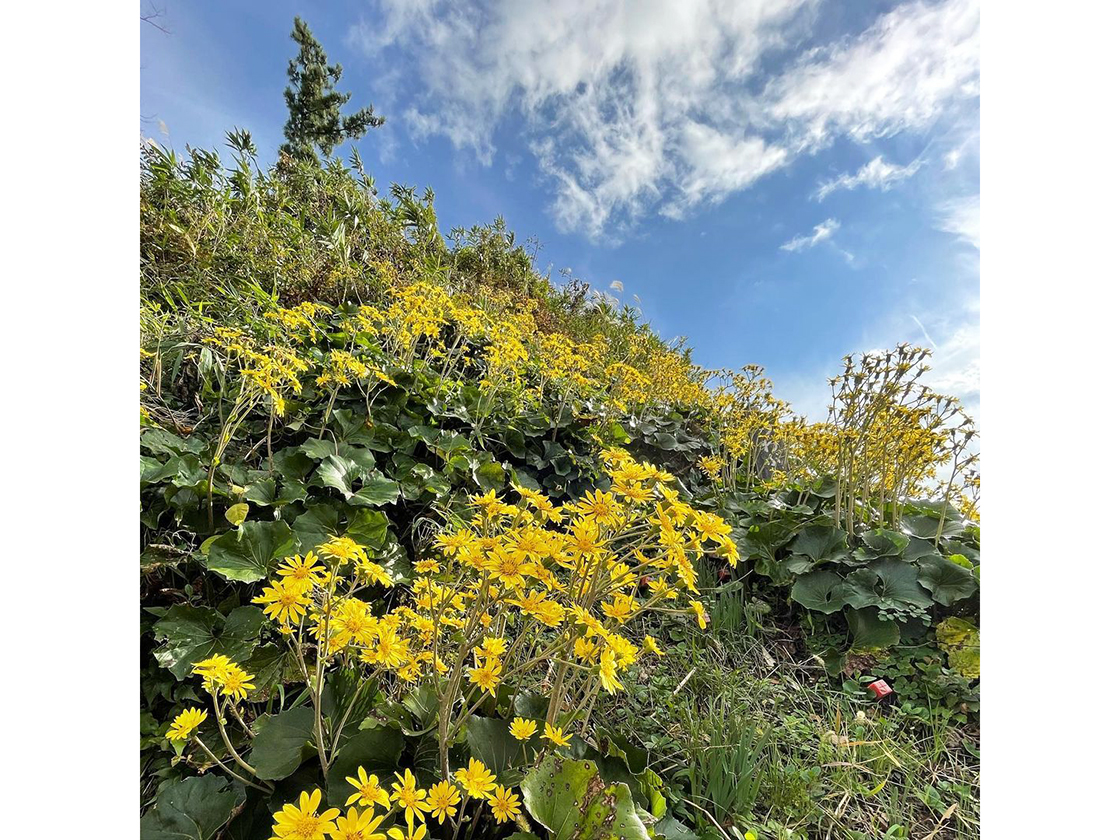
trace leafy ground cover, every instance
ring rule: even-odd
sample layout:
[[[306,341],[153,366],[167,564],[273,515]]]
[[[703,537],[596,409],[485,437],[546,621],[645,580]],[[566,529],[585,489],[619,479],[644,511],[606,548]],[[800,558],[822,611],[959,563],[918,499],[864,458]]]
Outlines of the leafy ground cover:
[[[501,223],[441,234],[432,197],[397,187],[381,198],[359,162],[290,160],[261,172],[246,134],[233,133],[231,169],[214,153],[144,147],[141,192],[141,800],[143,836],[268,838],[581,837],[915,837],[978,834],[979,523],[975,432],[955,401],[921,385],[926,351],[910,347],[843,362],[828,423],[808,424],[774,396],[762,370],[702,371],[684,347],[667,345],[631,310],[575,281],[555,287]],[[895,692],[876,702],[865,686],[886,677]]]

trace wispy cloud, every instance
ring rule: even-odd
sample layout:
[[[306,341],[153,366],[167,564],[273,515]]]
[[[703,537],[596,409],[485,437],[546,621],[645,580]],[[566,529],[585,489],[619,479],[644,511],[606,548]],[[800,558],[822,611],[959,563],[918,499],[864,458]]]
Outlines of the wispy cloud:
[[[677,219],[743,190],[804,154],[845,135],[859,141],[925,127],[951,107],[978,94],[978,0],[909,3],[883,15],[865,31],[798,53],[811,30],[816,0],[636,0],[595,4],[574,0],[503,0],[477,4],[436,0],[379,0],[377,24],[358,23],[350,38],[386,73],[405,65],[414,67],[419,90],[401,110],[414,139],[441,135],[488,166],[495,155],[494,131],[514,117],[552,190],[552,213],[559,228],[601,239],[654,211]],[[778,72],[762,73],[762,57],[771,57]]]
[[[830,218],[815,226],[813,233],[808,235],[796,236],[780,246],[780,250],[792,252],[798,252],[815,246],[820,243],[829,239],[841,225],[837,220]]]
[[[814,195],[819,202],[838,189],[851,190],[861,186],[887,191],[899,182],[907,179],[916,173],[922,164],[921,159],[917,159],[904,167],[885,161],[881,155],[868,162],[855,173],[845,173],[830,181],[822,183]]]
[[[767,85],[769,115],[788,122],[799,146],[820,147],[842,134],[861,142],[930,124],[951,100],[979,95],[979,5],[971,0],[949,0],[932,6],[919,2],[901,6],[880,17],[870,28],[853,40],[843,40],[824,49],[812,50],[795,67]]]
[[[978,250],[980,249],[981,221],[979,195],[973,195],[945,202],[938,208],[938,227],[943,231],[957,235],[960,239],[970,244]]]

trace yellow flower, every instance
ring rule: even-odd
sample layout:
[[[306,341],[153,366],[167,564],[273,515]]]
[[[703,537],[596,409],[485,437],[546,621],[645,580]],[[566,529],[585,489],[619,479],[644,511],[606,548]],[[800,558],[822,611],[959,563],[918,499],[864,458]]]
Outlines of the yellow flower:
[[[188,708],[175,717],[167,734],[168,739],[174,741],[184,741],[188,740],[193,731],[207,718],[208,713],[198,708]]]
[[[442,825],[445,817],[452,817],[461,799],[458,789],[449,782],[445,780],[434,785],[429,789],[427,797],[427,806],[432,815],[436,816],[438,823]]]
[[[332,840],[386,840],[386,834],[375,831],[384,819],[385,815],[375,817],[372,809],[365,809],[359,814],[356,808],[351,807],[345,816],[337,817],[336,826],[331,832]]]
[[[264,589],[261,595],[252,599],[252,603],[266,605],[264,611],[267,616],[284,625],[297,624],[305,614],[310,601],[306,594],[309,584],[303,579],[288,577],[272,583]]]
[[[688,603],[690,607],[695,614],[699,625],[701,629],[705,629],[707,625],[707,616],[704,607],[699,601],[692,600]]]
[[[326,833],[335,829],[334,819],[341,813],[338,808],[327,809],[323,814],[316,813],[323,794],[316,788],[310,795],[305,791],[300,794],[298,807],[291,803],[284,805],[282,810],[274,813],[274,834],[286,840],[325,840]]]
[[[490,772],[484,763],[472,757],[468,763],[468,767],[457,770],[454,776],[470,798],[485,798],[494,787],[496,776]]]
[[[235,702],[246,699],[247,691],[257,688],[251,681],[255,677],[234,664],[219,680],[219,686],[222,694],[232,698]]]
[[[234,663],[225,655],[218,654],[193,664],[192,674],[202,675],[204,688],[211,693],[216,692],[219,681]]]
[[[346,781],[358,790],[348,798],[345,804],[349,806],[356,802],[361,805],[371,807],[375,804],[379,804],[388,810],[391,806],[389,795],[379,784],[379,779],[376,775],[368,774],[364,767],[358,766],[357,777],[346,777]]]
[[[560,747],[569,746],[572,736],[572,734],[564,735],[561,727],[553,727],[550,723],[545,723],[543,737],[547,738]]]
[[[489,802],[496,821],[500,823],[510,820],[521,813],[519,806],[520,799],[511,789],[498,785],[493,793],[489,798]]]
[[[636,607],[635,601],[631,596],[619,593],[615,593],[613,603],[602,602],[600,606],[604,614],[616,620],[620,623],[624,623],[634,614]]]
[[[654,653],[658,656],[663,656],[663,652],[658,645],[657,641],[649,635],[646,635],[643,641],[643,650]]]
[[[494,658],[502,656],[506,652],[507,646],[507,642],[505,638],[497,637],[485,637],[480,647],[475,647],[474,652],[479,656],[487,658]]]
[[[364,548],[349,537],[334,537],[328,542],[318,546],[319,553],[334,558],[343,564],[353,561],[360,562],[368,559]]]
[[[320,582],[326,575],[326,569],[320,565],[317,556],[310,550],[304,557],[297,555],[285,558],[282,562],[278,570],[279,575],[288,583],[297,582],[309,588],[312,584]]]
[[[417,814],[422,819],[427,807],[425,799],[427,791],[416,787],[416,781],[410,769],[405,769],[403,777],[400,773],[394,774],[399,781],[392,784],[393,799],[405,812],[406,820],[411,824]]]
[[[599,671],[601,683],[604,689],[611,695],[615,694],[618,690],[624,688],[617,674],[617,660],[614,651],[609,649],[604,649],[601,654]]]
[[[511,735],[516,739],[520,741],[525,741],[532,737],[537,731],[537,724],[534,720],[529,720],[519,717],[515,717],[509,728]]]
[[[478,685],[480,689],[496,697],[496,689],[501,684],[500,674],[502,670],[502,666],[499,660],[492,658],[487,658],[482,665],[474,668],[468,669],[469,681],[474,684]]]

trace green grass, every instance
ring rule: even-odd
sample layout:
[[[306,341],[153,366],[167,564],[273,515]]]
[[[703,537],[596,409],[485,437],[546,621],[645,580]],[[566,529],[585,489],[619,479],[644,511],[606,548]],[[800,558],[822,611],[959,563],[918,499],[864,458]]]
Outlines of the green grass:
[[[978,731],[931,714],[926,721],[874,700],[852,680],[842,686],[827,678],[817,661],[798,661],[783,631],[767,621],[739,587],[707,598],[713,622],[706,633],[689,624],[674,621],[646,628],[666,642],[664,658],[638,676],[638,684],[603,709],[613,724],[651,751],[651,766],[665,779],[676,816],[696,825],[705,839],[738,840],[751,831],[759,838],[910,838],[979,836]]]

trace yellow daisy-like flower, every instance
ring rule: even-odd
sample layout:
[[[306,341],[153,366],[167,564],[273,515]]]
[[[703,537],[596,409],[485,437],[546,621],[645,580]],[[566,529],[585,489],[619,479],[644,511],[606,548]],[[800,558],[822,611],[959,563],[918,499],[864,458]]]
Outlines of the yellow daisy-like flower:
[[[220,680],[229,669],[235,665],[226,655],[217,654],[200,661],[193,663],[192,673],[202,676],[204,689],[212,693],[216,691]]]
[[[426,799],[427,791],[416,787],[416,780],[411,771],[406,769],[403,776],[399,773],[395,774],[398,781],[393,783],[393,800],[404,810],[406,819],[411,824],[418,814],[422,820],[427,807]]]
[[[634,613],[636,609],[636,604],[634,600],[631,596],[620,593],[616,593],[612,603],[602,602],[600,606],[604,614],[616,620],[620,623],[625,623]]]
[[[643,648],[645,651],[654,653],[658,656],[662,656],[664,655],[657,642],[654,638],[649,635],[646,635],[643,641]]]
[[[222,694],[231,698],[235,701],[245,700],[248,691],[257,688],[252,682],[254,675],[248,673],[236,665],[232,665],[218,680],[218,686]]]
[[[521,813],[519,806],[520,799],[511,789],[498,785],[493,793],[489,798],[489,802],[496,821],[500,823],[510,820]]]
[[[457,806],[462,799],[458,789],[448,781],[444,780],[434,785],[429,789],[426,802],[430,813],[437,818],[437,822],[442,825],[446,817],[453,817]]]
[[[304,556],[297,555],[283,559],[278,570],[278,574],[287,581],[296,582],[308,588],[312,585],[321,581],[326,575],[326,569],[320,564],[314,552],[310,551]]]
[[[486,798],[495,785],[496,776],[490,772],[484,763],[471,757],[466,768],[461,768],[453,775],[458,783],[462,786],[468,797],[481,799]]]
[[[515,717],[509,728],[511,735],[516,739],[520,741],[525,741],[532,737],[537,731],[537,724],[534,720],[529,720],[519,717]]]
[[[353,561],[360,562],[368,559],[365,549],[351,538],[344,536],[337,536],[318,547],[319,554],[334,558],[344,564]]]
[[[553,727],[551,724],[545,723],[543,736],[555,744],[560,747],[569,746],[572,737],[571,733],[565,736],[561,727]]]
[[[208,713],[198,708],[188,708],[175,717],[167,733],[168,739],[174,741],[184,741],[188,740],[193,731],[208,717]]]
[[[688,603],[690,607],[695,614],[699,625],[701,629],[706,629],[707,623],[707,615],[703,605],[698,601],[692,600]]]
[[[617,659],[613,650],[605,649],[601,652],[599,672],[601,684],[608,693],[612,695],[624,687],[618,676],[617,665]]]
[[[388,792],[380,786],[379,779],[376,775],[368,774],[364,767],[359,766],[356,777],[346,777],[346,782],[358,790],[348,798],[345,804],[349,806],[356,802],[361,805],[368,807],[378,804],[387,809],[391,808],[391,804]]]
[[[481,666],[468,669],[469,681],[474,684],[478,685],[481,690],[496,697],[496,689],[501,683],[500,675],[502,670],[502,665],[497,659],[487,658]]]
[[[359,813],[357,809],[351,807],[345,816],[338,816],[335,827],[330,833],[332,840],[387,840],[386,835],[375,831],[387,815],[375,816],[372,809],[365,809]]]
[[[310,600],[306,594],[311,585],[292,576],[272,583],[264,589],[261,595],[252,599],[252,603],[266,605],[264,611],[267,616],[284,625],[297,624],[306,613]]]
[[[325,840],[326,833],[336,828],[333,821],[341,812],[336,808],[328,809],[321,814],[317,813],[322,795],[320,790],[316,789],[311,794],[305,791],[300,794],[298,807],[294,804],[286,804],[281,811],[275,812],[273,816],[275,823],[273,831],[276,836],[288,840]]]

